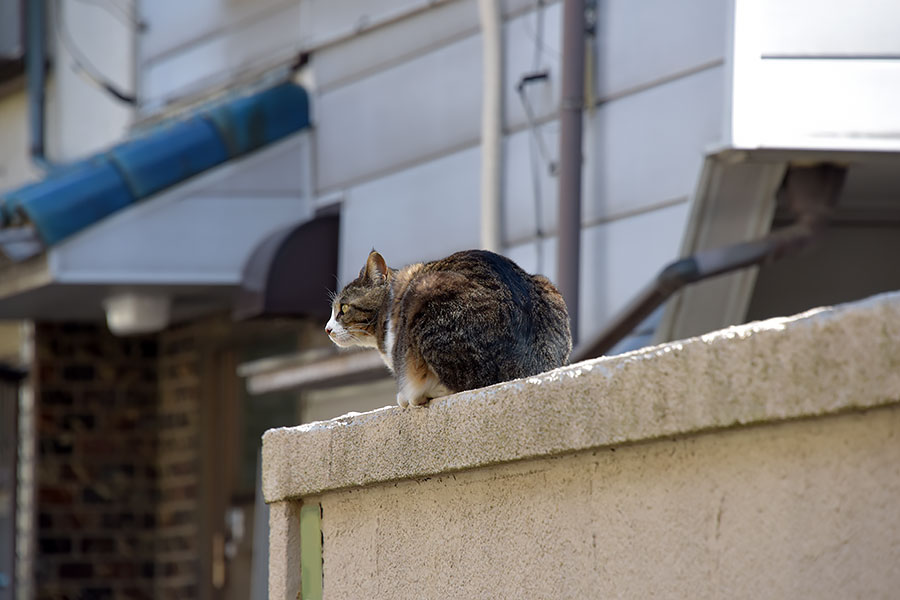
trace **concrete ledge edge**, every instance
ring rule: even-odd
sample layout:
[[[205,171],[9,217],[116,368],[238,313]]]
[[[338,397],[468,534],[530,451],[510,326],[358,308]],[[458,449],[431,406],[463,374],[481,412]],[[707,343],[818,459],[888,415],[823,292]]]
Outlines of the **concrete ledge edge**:
[[[388,408],[295,427],[268,430],[263,437],[263,491],[267,502],[297,498],[332,490],[427,476],[507,462],[748,424],[780,421],[900,403],[900,292],[890,292],[852,303],[739,326],[622,355],[581,362],[540,375],[434,400],[427,408]]]

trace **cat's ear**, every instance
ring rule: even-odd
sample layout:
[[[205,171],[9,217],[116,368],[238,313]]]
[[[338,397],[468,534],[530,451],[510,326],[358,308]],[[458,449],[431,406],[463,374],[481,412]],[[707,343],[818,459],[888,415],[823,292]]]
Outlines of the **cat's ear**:
[[[387,266],[385,261],[381,255],[373,249],[368,256],[365,266],[360,270],[360,278],[377,283],[381,283],[389,277],[390,270]]]

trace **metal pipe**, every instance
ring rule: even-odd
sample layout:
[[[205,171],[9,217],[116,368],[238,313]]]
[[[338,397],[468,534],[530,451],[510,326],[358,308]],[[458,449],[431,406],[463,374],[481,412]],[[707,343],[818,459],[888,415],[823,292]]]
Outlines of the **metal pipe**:
[[[556,282],[567,304],[570,320],[573,342],[577,342],[579,327],[579,295],[582,160],[582,116],[584,104],[585,0],[564,0],[563,9],[562,37],[563,43],[560,118],[560,147],[558,177],[558,241]]]
[[[793,253],[810,243],[824,226],[831,208],[837,201],[846,172],[845,168],[831,165],[821,165],[813,167],[793,167],[787,173],[778,194],[779,201],[787,204],[796,216],[795,224],[759,239],[703,251],[671,263],[660,272],[656,279],[646,287],[592,340],[572,352],[572,363],[599,356],[608,352],[676,291],[692,283],[754,265],[771,262],[785,255]]]
[[[34,163],[46,170],[52,169],[53,163],[46,158],[45,139],[45,121],[46,59],[46,21],[45,2],[41,1],[26,1],[26,51],[25,55],[26,83],[28,102],[30,141],[30,154]]]
[[[483,79],[482,102],[481,149],[481,248],[497,252],[501,251],[502,237],[501,195],[502,187],[502,128],[503,124],[502,105],[502,65],[503,59],[502,18],[499,0],[479,0],[479,11],[482,31],[483,49]]]

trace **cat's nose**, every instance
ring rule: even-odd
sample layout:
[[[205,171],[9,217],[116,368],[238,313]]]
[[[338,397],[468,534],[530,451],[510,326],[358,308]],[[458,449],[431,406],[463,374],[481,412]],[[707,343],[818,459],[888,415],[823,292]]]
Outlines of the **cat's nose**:
[[[326,334],[330,335],[331,334],[333,330],[331,326],[330,325],[326,325],[325,328]]]

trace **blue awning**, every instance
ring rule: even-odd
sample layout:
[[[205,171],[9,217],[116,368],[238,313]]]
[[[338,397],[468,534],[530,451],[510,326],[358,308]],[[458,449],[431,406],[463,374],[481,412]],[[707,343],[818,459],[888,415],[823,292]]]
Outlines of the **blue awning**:
[[[4,247],[4,253],[17,261],[53,245],[115,212],[232,159],[240,157],[309,126],[308,97],[303,87],[287,82],[264,90],[231,98],[179,120],[157,126],[104,152],[52,172],[43,180],[0,195],[0,229],[12,234],[17,229],[31,229],[36,235],[38,242],[25,251],[16,235],[4,236],[12,243],[20,243],[16,251]]]

